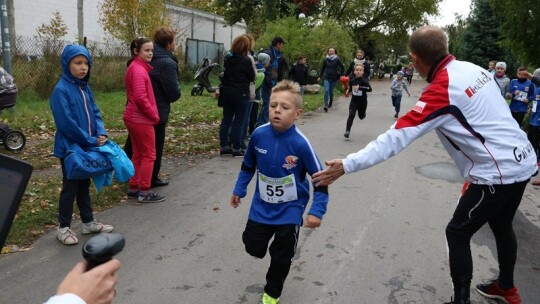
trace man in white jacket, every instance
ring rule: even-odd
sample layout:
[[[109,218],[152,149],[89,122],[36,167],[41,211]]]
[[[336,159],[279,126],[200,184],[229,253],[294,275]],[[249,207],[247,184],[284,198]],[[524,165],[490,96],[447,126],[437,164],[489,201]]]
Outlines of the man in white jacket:
[[[513,119],[506,103],[491,73],[471,63],[456,60],[448,51],[448,39],[444,31],[437,27],[427,26],[415,31],[410,37],[409,46],[413,63],[419,73],[429,84],[411,111],[399,118],[389,130],[370,143],[365,148],[342,159],[326,161],[327,168],[315,174],[314,179],[317,186],[329,185],[341,176],[371,167],[397,154],[416,139],[433,130],[436,132],[443,145],[456,164],[463,177],[469,184],[462,196],[452,218],[446,228],[446,234],[449,250],[450,270],[454,288],[453,304],[470,304],[470,289],[473,267],[469,240],[485,223],[489,224],[497,243],[500,271],[498,279],[488,284],[477,285],[477,291],[486,297],[503,299],[509,304],[521,304],[521,298],[513,282],[513,274],[517,251],[517,241],[512,227],[513,219],[528,181],[537,172],[536,155],[525,134]]]

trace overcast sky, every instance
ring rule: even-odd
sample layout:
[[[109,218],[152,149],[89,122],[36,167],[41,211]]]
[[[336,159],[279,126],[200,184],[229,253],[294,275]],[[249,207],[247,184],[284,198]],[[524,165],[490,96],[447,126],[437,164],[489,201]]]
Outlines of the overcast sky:
[[[434,25],[443,27],[447,25],[451,24],[455,21],[454,14],[455,13],[462,15],[466,18],[469,14],[471,0],[443,0],[439,5],[440,16],[438,18],[434,18]]]

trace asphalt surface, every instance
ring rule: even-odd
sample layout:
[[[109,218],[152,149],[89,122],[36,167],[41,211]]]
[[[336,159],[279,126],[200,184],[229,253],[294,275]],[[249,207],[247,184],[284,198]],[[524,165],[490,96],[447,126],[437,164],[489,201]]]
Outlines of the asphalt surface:
[[[279,303],[368,303],[372,304],[441,303],[449,301],[452,293],[444,231],[445,227],[453,212],[462,184],[455,167],[433,132],[413,143],[399,155],[372,168],[341,178],[330,187],[330,202],[321,227],[316,229],[302,229],[296,256]],[[269,257],[259,260],[251,257],[244,251],[241,236],[247,217],[254,181],[250,185],[249,194],[238,209],[231,208],[228,203],[242,160],[230,157],[217,157],[190,168],[176,169],[164,167],[163,171],[171,173],[171,185],[157,190],[167,195],[167,202],[142,205],[127,201],[112,209],[96,214],[97,219],[115,226],[115,231],[125,235],[127,247],[117,256],[123,262],[115,303],[172,303],[199,304],[222,303],[258,303],[264,284]],[[0,303],[41,303],[54,294],[58,284],[77,261],[81,260],[82,244],[91,237],[79,235],[80,244],[70,247],[61,245],[52,232],[36,241],[31,251],[5,255],[0,258]],[[297,124],[310,140],[322,160],[341,158],[360,149],[395,122],[388,80],[381,82],[373,80],[366,120],[355,120],[349,141],[343,137],[348,109],[348,99],[341,96],[327,114],[320,110],[306,114]],[[515,228],[520,246],[514,279],[521,292],[525,304],[539,303],[540,293],[540,209],[539,190],[529,185],[515,219]],[[486,226],[474,236],[471,244],[474,262],[473,285],[497,277],[496,249],[490,229]],[[411,89],[413,96],[403,98],[402,111],[412,108],[424,83],[414,79]],[[487,301],[472,290],[472,303],[496,303]],[[74,222],[74,229],[79,232],[79,222]]]

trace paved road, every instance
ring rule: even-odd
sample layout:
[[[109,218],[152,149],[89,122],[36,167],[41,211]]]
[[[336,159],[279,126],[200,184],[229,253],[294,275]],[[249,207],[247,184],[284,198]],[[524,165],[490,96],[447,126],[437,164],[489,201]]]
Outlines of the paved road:
[[[453,164],[434,134],[428,134],[397,156],[375,167],[340,179],[330,189],[331,201],[322,226],[316,230],[302,229],[297,256],[290,273],[280,303],[368,303],[372,304],[439,303],[450,300],[452,292],[443,230],[453,211],[461,186],[461,181]],[[138,205],[127,202],[96,215],[98,219],[111,224],[126,237],[127,246],[119,256],[123,263],[116,303],[171,303],[194,304],[225,303],[257,303],[262,291],[269,259],[257,260],[244,253],[241,237],[249,207],[249,198],[237,209],[229,208],[228,200],[241,163],[240,159],[218,157],[172,174],[171,185],[163,189],[168,198],[165,203]],[[81,244],[71,247],[60,245],[51,233],[36,241],[31,251],[3,256],[0,260],[0,303],[39,303],[53,293],[66,272],[81,258]],[[340,158],[363,147],[395,121],[389,95],[389,83],[374,81],[374,92],[370,94],[367,118],[363,121],[355,120],[349,141],[342,138],[348,109],[348,100],[340,97],[328,114],[318,110],[307,114],[298,124],[311,141],[322,159]],[[520,246],[516,271],[516,283],[520,288],[525,304],[538,303],[540,275],[540,202],[537,190],[529,186],[515,220]],[[473,237],[472,248],[475,265],[473,284],[495,277],[497,267],[495,246],[489,229],[484,228]],[[414,103],[423,83],[417,81],[413,83],[413,98],[404,97],[403,108],[408,110]],[[472,292],[473,303],[488,303]],[[80,236],[81,243],[90,237]]]

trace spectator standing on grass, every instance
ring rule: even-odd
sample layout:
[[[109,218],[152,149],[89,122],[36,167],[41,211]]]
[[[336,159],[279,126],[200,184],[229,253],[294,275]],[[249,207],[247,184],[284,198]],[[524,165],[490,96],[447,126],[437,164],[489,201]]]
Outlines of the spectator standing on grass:
[[[518,290],[514,285],[514,271],[518,246],[513,227],[514,216],[519,206],[526,186],[532,175],[538,172],[536,157],[532,152],[532,147],[525,134],[515,123],[508,110],[508,105],[497,90],[497,85],[486,74],[486,70],[469,62],[459,61],[448,53],[448,37],[441,28],[425,25],[413,32],[409,39],[409,46],[413,62],[420,75],[426,79],[428,84],[413,109],[402,117],[387,131],[368,144],[365,148],[342,159],[326,161],[327,168],[313,175],[315,186],[328,186],[343,175],[369,168],[397,154],[418,138],[431,131],[435,131],[446,150],[454,160],[462,176],[469,184],[461,196],[451,219],[446,228],[446,237],[449,255],[450,272],[454,289],[454,297],[449,304],[470,304],[470,288],[473,272],[473,263],[470,245],[472,236],[488,222],[495,238],[499,268],[498,278],[486,284],[477,284],[476,289],[484,297],[502,299],[511,304],[522,304]],[[470,88],[476,85],[475,91]]]
[[[132,160],[135,170],[135,174],[129,181],[128,197],[135,198],[142,203],[152,203],[164,201],[166,197],[150,190],[155,158],[156,160],[156,135],[154,127],[159,124],[160,118],[152,85],[149,73],[153,68],[150,64],[153,56],[154,45],[151,40],[144,38],[135,38],[130,45],[130,52],[132,57],[128,63],[128,67],[125,76],[125,80],[127,103],[123,116],[124,123],[128,129],[133,151]]]
[[[84,150],[91,148],[104,145],[108,139],[100,111],[95,101],[93,93],[88,84],[92,63],[92,59],[86,47],[75,45],[69,45],[64,48],[61,57],[61,62],[63,73],[55,87],[50,98],[50,106],[56,127],[54,147],[54,156],[60,159],[62,171],[62,188],[60,193],[58,215],[59,226],[56,235],[57,239],[64,245],[73,245],[79,243],[76,234],[71,229],[71,223],[73,212],[73,204],[76,199],[82,223],[81,232],[83,234],[113,231],[113,226],[100,223],[94,220],[89,187],[91,183],[90,179],[75,180],[67,178],[64,159],[75,144]]]
[[[220,138],[220,155],[231,155],[234,157],[240,157],[244,155],[242,148],[242,144],[247,128],[245,121],[249,115],[248,108],[250,100],[250,84],[255,81],[256,71],[254,68],[253,61],[248,56],[251,45],[251,39],[246,35],[240,35],[235,38],[231,46],[231,50],[228,51],[224,61],[224,71],[220,89],[216,92],[221,100],[223,111],[223,117],[221,122],[219,134]],[[232,144],[232,148],[229,142],[229,137]]]
[[[159,177],[161,166],[166,133],[166,128],[169,118],[171,108],[171,104],[179,99],[181,95],[178,66],[178,61],[172,53],[176,45],[175,37],[176,33],[170,28],[166,27],[160,27],[155,31],[153,39],[154,43],[154,51],[150,64],[153,68],[149,73],[160,119],[159,123],[154,126],[155,136],[156,157],[153,168],[151,182],[151,187],[167,186],[169,182]],[[130,159],[133,153],[131,139],[129,135],[124,148]]]
[[[304,95],[305,87],[307,84],[308,74],[307,57],[304,55],[300,55],[298,58],[297,63],[293,65],[289,72],[288,78],[296,82],[300,85],[300,92],[302,96]]]
[[[288,64],[283,55],[282,51],[286,43],[282,37],[276,36],[273,39],[269,48],[263,50],[262,53],[267,54],[270,58],[269,66],[265,70],[265,81],[269,81],[269,85],[264,84],[261,88],[261,95],[262,103],[261,110],[258,117],[257,126],[265,124],[269,121],[268,114],[269,116],[269,110],[268,105],[272,87],[276,85],[277,82],[283,80],[284,71],[288,69]]]

